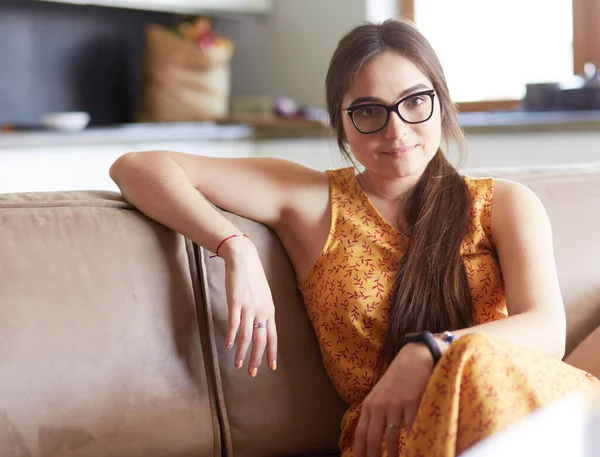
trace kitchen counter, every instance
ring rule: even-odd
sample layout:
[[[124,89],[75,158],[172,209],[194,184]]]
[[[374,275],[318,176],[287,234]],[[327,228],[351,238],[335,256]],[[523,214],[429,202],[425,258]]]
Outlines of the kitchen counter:
[[[30,148],[52,146],[92,145],[118,143],[134,143],[170,140],[174,141],[217,140],[246,140],[253,135],[254,129],[248,125],[220,125],[208,123],[125,124],[116,126],[96,127],[91,127],[81,131],[69,132],[64,131],[48,130],[17,131],[8,133],[0,133],[0,148]]]
[[[64,132],[47,130],[0,133],[0,148],[31,148],[48,146],[91,145],[120,143],[125,144],[172,141],[246,141],[251,140],[324,138],[331,136],[331,132],[324,126],[315,122],[284,122],[276,125],[267,123],[243,124],[221,124],[206,122],[198,123],[126,124],[117,126],[91,127],[79,132]],[[538,112],[476,112],[459,114],[459,122],[467,135],[497,133],[507,134],[526,132],[600,132],[600,111]]]
[[[538,112],[516,111],[499,111],[459,113],[459,121],[466,134],[491,133],[511,133],[528,132],[532,133],[553,132],[600,132],[600,111],[558,111]]]

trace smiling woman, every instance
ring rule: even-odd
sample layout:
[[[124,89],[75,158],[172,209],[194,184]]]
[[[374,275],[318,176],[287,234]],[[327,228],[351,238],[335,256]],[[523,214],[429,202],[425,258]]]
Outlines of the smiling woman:
[[[225,261],[229,322],[225,344],[230,349],[237,343],[235,362],[239,370],[251,345],[248,375],[256,377],[266,348],[268,365],[277,369],[277,332],[272,295],[254,244],[203,198],[224,209],[268,225],[279,235],[296,271],[298,285],[321,348],[323,363],[337,392],[350,407],[344,416],[339,444],[344,457],[456,455],[548,403],[578,389],[588,396],[599,395],[600,383],[591,375],[561,362],[565,344],[565,314],[556,272],[550,223],[540,200],[528,188],[508,181],[461,176],[443,154],[447,143],[465,144],[440,62],[428,41],[410,22],[392,21],[357,26],[342,38],[332,57],[326,80],[327,107],[340,149],[363,166],[363,172],[350,168],[320,172],[291,162],[271,159],[221,159],[164,151],[128,154],[116,161],[110,172],[126,198],[143,212],[217,254]]]

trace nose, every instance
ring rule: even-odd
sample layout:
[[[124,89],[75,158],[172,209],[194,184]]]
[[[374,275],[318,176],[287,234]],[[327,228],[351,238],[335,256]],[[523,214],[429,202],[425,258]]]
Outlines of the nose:
[[[384,134],[386,139],[397,139],[405,137],[410,129],[410,125],[403,121],[400,117],[396,112],[392,111],[386,127],[384,130]]]

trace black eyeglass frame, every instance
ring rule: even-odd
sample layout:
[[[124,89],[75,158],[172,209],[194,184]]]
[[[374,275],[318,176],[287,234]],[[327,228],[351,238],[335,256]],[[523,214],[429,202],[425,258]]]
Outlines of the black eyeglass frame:
[[[436,94],[435,89],[431,89],[419,92],[408,95],[392,105],[388,105],[377,103],[364,103],[349,107],[343,111],[348,114],[356,130],[362,134],[373,134],[382,131],[387,127],[390,118],[391,112],[395,112],[404,123],[411,124],[418,124],[426,122],[432,117],[435,107],[434,98]],[[414,122],[409,121],[403,118],[399,111],[399,105],[410,98],[418,96],[424,96],[425,94],[431,98],[431,111],[428,117],[422,121]],[[354,111],[366,107],[381,107],[386,109],[387,113],[386,121],[382,127],[374,131],[366,132],[360,130],[355,121],[353,115]]]

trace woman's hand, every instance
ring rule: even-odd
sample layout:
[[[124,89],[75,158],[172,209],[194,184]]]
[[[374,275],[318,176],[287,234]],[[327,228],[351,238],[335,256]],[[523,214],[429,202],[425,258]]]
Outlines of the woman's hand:
[[[427,347],[420,343],[409,343],[401,349],[385,373],[364,400],[358,425],[355,434],[355,451],[357,457],[380,457],[382,453],[381,446],[385,439],[388,457],[394,457],[398,455],[399,449],[400,426],[404,425],[405,429],[409,432],[416,415],[422,397],[433,369],[433,359]]]
[[[268,363],[272,370],[276,370],[277,340],[277,334],[275,320],[275,309],[270,289],[257,251],[253,243],[246,238],[241,237],[227,241],[220,250],[220,255],[225,261],[225,282],[228,307],[228,326],[226,338],[226,345],[228,349],[233,348],[237,336],[237,346],[235,362],[237,368],[241,370],[248,348],[252,342],[252,348],[248,371],[251,376],[255,377],[259,368],[266,348]]]

